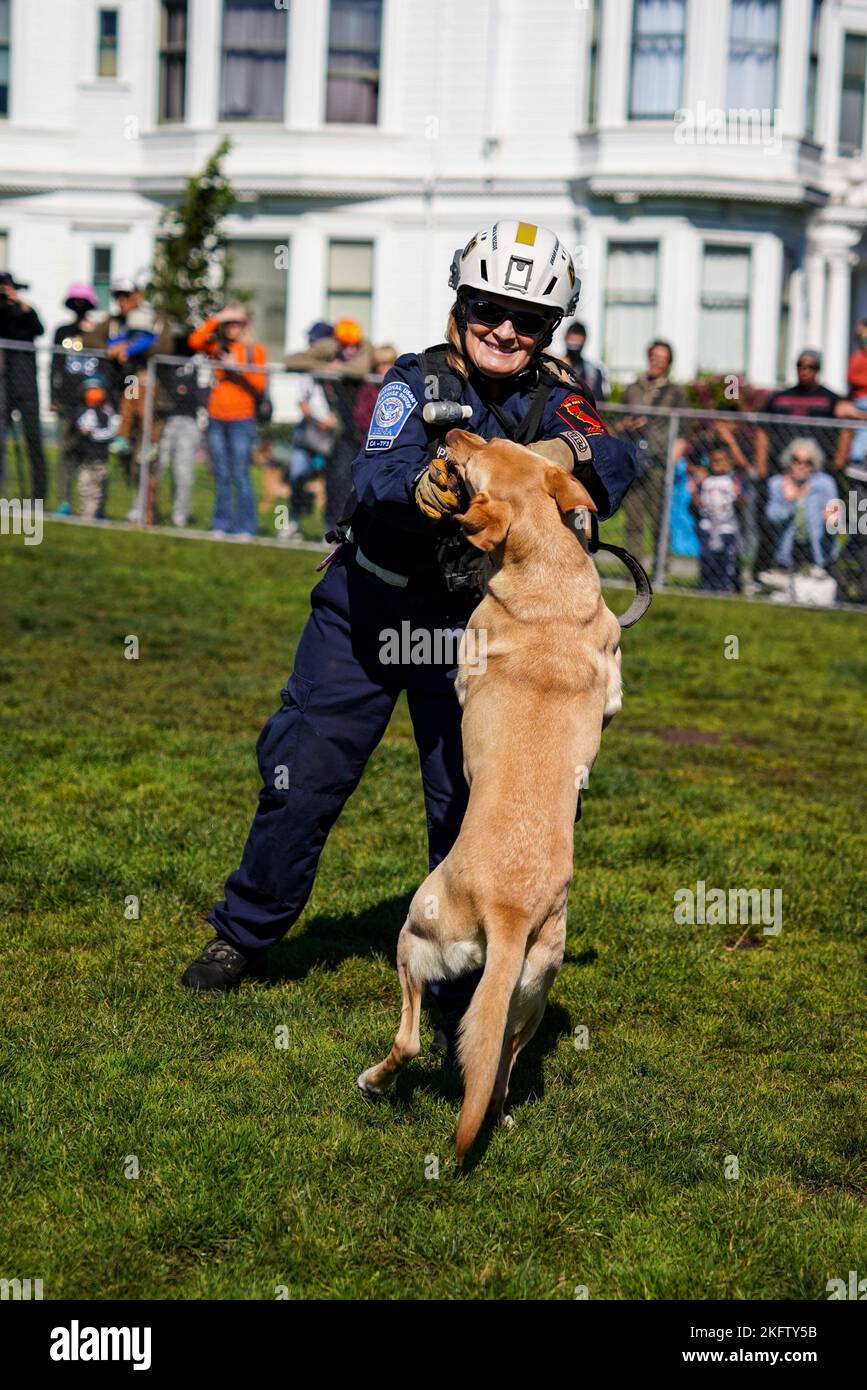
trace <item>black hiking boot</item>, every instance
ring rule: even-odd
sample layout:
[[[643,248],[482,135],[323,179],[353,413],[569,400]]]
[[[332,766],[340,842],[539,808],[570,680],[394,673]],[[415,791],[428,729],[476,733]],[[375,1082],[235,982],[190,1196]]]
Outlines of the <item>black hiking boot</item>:
[[[226,992],[237,988],[242,978],[251,973],[260,974],[264,952],[245,953],[224,939],[216,936],[186,969],[181,977],[181,983],[184,987],[201,992]]]

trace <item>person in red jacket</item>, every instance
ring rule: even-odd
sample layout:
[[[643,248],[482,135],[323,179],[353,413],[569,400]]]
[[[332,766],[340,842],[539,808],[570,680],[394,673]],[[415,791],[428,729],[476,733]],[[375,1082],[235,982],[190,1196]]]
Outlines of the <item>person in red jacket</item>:
[[[258,521],[250,471],[257,428],[257,407],[267,389],[267,372],[236,369],[242,366],[264,365],[268,357],[264,344],[253,341],[246,312],[241,304],[231,303],[191,333],[187,342],[194,351],[204,352],[227,367],[217,369],[208,404],[208,446],[215,473],[216,494],[211,533],[220,539],[230,534],[239,540],[251,540],[256,533]]]

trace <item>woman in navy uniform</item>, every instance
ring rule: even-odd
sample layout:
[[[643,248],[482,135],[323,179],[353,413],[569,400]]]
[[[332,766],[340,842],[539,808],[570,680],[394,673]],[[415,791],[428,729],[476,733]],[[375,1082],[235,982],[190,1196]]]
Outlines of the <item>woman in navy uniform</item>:
[[[457,640],[484,591],[491,560],[467,542],[455,517],[464,507],[460,483],[440,450],[445,426],[434,417],[465,418],[465,427],[486,439],[505,436],[534,448],[579,476],[604,519],[617,509],[637,470],[632,445],[608,433],[586,388],[560,361],[543,353],[564,314],[573,313],[580,292],[571,257],[552,231],[527,223],[503,220],[479,232],[453,259],[449,283],[456,292],[445,345],[400,357],[383,380],[365,446],[353,462],[354,496],[339,538],[343,541],[312,593],[312,608],[279,709],[265,724],[256,746],[263,786],[240,866],[227,879],[224,897],[208,916],[217,936],[185,971],[182,984],[200,990],[230,990],[294,924],[307,902],[327,836],[385,731],[400,692],[405,690],[420,759],[431,869],[446,855],[458,834],[467,799],[460,731],[461,711],[454,689]],[[474,978],[439,986],[441,1010],[452,1027],[469,998]],[[442,657],[413,662],[412,650]]]

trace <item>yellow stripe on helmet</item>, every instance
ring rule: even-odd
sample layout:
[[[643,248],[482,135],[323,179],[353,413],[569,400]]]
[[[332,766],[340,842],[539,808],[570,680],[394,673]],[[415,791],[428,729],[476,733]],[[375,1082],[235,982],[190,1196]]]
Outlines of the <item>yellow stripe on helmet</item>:
[[[516,243],[533,247],[535,243],[538,229],[536,225],[519,221],[515,238]]]

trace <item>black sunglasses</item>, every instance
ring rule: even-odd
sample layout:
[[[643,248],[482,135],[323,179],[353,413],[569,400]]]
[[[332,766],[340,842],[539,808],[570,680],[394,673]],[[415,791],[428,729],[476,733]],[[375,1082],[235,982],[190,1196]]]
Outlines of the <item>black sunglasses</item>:
[[[495,327],[509,319],[518,334],[524,336],[538,338],[551,329],[554,321],[545,313],[516,309],[482,298],[468,297],[466,301],[469,315],[473,319],[489,327]]]

